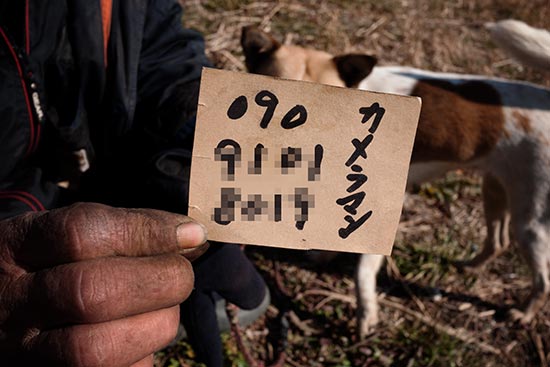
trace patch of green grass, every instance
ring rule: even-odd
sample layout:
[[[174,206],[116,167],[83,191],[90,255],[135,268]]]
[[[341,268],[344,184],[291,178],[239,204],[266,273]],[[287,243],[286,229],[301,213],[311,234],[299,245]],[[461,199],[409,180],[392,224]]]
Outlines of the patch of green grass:
[[[196,357],[195,353],[190,345],[185,341],[179,341],[175,346],[167,348],[155,354],[155,367],[205,367],[204,364],[195,362],[194,360]]]
[[[394,365],[406,365],[411,367],[418,366],[422,366],[426,367],[433,366],[445,366],[452,367],[457,366],[456,360],[459,356],[461,348],[460,342],[453,338],[445,334],[438,334],[435,330],[425,327],[417,327],[416,324],[409,328],[402,328],[398,331],[395,341],[403,352],[394,359]]]
[[[421,185],[418,193],[422,196],[427,198],[436,200],[439,205],[448,205],[452,202],[462,197],[479,197],[481,194],[481,182],[477,179],[465,175],[459,171],[450,171],[444,178],[431,182],[427,182]]]
[[[224,352],[225,364],[226,366],[235,367],[249,367],[245,360],[242,354],[239,350],[231,334],[227,332],[221,335]]]
[[[434,287],[443,282],[450,274],[454,274],[455,270],[452,264],[452,260],[465,257],[458,243],[459,234],[445,229],[437,228],[434,231],[434,242],[400,243],[396,245],[394,252],[395,253],[394,260],[401,274],[407,279],[421,279],[424,284]]]
[[[371,366],[420,367],[473,367],[487,365],[484,357],[476,356],[475,351],[467,345],[455,338],[437,331],[416,321],[405,321],[397,327],[389,329],[383,337],[369,339],[367,355],[369,355],[367,365]]]

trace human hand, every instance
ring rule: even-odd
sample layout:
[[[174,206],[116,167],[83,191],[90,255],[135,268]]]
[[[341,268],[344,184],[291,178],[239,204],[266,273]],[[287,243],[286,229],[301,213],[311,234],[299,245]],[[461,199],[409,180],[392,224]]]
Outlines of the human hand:
[[[0,222],[0,355],[15,365],[38,364],[61,366],[152,366],[153,360],[152,353],[166,345],[175,337],[179,321],[179,304],[187,298],[193,287],[194,278],[191,264],[184,256],[196,256],[206,250],[204,229],[186,216],[153,210],[117,209],[98,204],[76,204],[70,207],[39,213],[30,213]]]

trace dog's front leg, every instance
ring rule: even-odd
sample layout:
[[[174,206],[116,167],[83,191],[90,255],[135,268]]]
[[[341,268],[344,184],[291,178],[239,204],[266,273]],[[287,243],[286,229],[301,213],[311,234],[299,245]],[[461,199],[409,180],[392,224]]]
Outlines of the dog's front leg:
[[[471,260],[459,261],[453,263],[461,271],[473,270],[483,265],[487,262],[495,258],[509,247],[510,241],[509,227],[510,221],[510,214],[507,201],[507,194],[502,184],[493,175],[487,174],[484,176],[482,189],[483,195],[484,211],[487,228],[487,236],[482,251]]]
[[[550,293],[550,229],[546,222],[541,223],[533,223],[529,226],[526,225],[522,231],[518,230],[517,239],[518,245],[528,264],[533,274],[533,282],[531,292],[524,305],[519,309],[514,308],[510,310],[510,315],[512,319],[524,324],[531,322],[538,312],[544,305]]]
[[[357,324],[359,335],[362,338],[366,336],[371,328],[377,324],[379,320],[378,315],[378,303],[376,289],[376,277],[385,257],[381,255],[364,254],[360,257],[359,264],[357,268],[356,279],[357,309]]]

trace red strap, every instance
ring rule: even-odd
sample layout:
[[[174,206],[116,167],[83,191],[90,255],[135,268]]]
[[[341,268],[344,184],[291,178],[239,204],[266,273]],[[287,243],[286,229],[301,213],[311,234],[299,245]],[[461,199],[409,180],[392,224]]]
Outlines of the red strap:
[[[107,65],[107,47],[110,33],[112,16],[112,0],[101,0],[101,8],[102,22],[103,38],[104,54],[104,58],[105,68]]]

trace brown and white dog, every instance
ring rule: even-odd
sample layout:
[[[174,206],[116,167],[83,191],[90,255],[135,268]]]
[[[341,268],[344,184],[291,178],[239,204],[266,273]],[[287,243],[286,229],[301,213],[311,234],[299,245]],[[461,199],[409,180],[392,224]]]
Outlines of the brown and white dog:
[[[482,251],[472,259],[457,263],[464,268],[477,268],[500,253],[510,245],[509,229],[511,225],[518,246],[533,274],[532,292],[524,305],[510,311],[511,317],[522,322],[529,322],[543,305],[550,291],[550,90],[530,83],[481,76],[431,72],[401,66],[375,66],[377,60],[372,56],[357,54],[334,56],[325,52],[280,43],[270,35],[253,27],[243,29],[241,42],[249,71],[254,73],[389,93],[420,96],[424,100],[413,151],[408,184],[420,183],[456,168],[477,168],[483,173],[483,201],[488,234]],[[509,20],[493,24],[488,27],[496,41],[522,62],[550,70],[550,33],[532,28],[521,22]],[[378,321],[378,305],[376,293],[376,276],[384,257],[376,255],[363,255],[358,266],[357,281],[359,333],[364,336]]]

